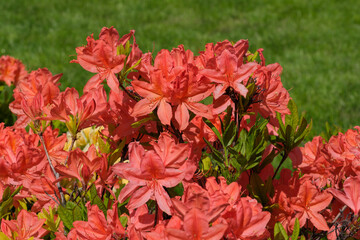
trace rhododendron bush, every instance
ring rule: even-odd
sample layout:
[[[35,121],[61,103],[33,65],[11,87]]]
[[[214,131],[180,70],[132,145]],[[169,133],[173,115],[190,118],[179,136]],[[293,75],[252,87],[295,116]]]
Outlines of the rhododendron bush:
[[[263,48],[250,53],[248,40],[228,41],[206,44],[204,51],[195,54],[181,45],[171,50],[162,49],[158,54],[143,53],[136,43],[134,30],[120,38],[116,28],[102,28],[98,38],[88,36],[86,45],[76,48],[76,57],[72,62],[95,74],[86,82],[82,96],[73,87],[60,92],[61,74],[55,75],[45,68],[27,72],[20,61],[8,56],[0,57],[0,80],[4,87],[10,86],[14,96],[8,108],[18,117],[13,126],[0,125],[0,206],[1,228],[0,239],[255,239],[331,239],[360,236],[359,212],[360,208],[360,126],[326,139],[315,137],[311,142],[303,143],[311,128],[311,123],[298,113],[297,108],[281,81],[282,68],[278,63],[266,65]],[[292,165],[291,169],[283,167],[286,162]]]

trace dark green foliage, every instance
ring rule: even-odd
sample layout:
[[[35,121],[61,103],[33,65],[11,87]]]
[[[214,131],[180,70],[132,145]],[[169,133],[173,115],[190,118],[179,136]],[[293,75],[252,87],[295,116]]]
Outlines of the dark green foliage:
[[[4,126],[12,126],[14,123],[16,119],[16,116],[12,114],[12,113],[9,108],[9,104],[14,100],[13,97],[13,92],[14,86],[10,86],[10,87],[6,85],[2,82],[0,82],[0,122],[2,122],[6,125]]]

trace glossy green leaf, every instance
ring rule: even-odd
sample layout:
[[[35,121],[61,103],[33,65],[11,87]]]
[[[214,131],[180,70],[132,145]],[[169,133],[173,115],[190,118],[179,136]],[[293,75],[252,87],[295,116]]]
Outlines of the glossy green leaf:
[[[209,170],[210,170],[211,166],[212,166],[211,159],[208,157],[206,157],[201,160],[202,161],[203,171],[205,171],[205,172]]]
[[[300,227],[298,218],[296,218],[295,221],[293,232],[291,236],[291,240],[297,240],[300,232]]]
[[[67,208],[60,205],[58,207],[58,214],[64,225],[69,230],[73,228],[73,218],[71,210],[67,209]]]
[[[123,227],[125,228],[127,225],[128,221],[128,217],[126,216],[120,216],[120,221]]]
[[[226,147],[230,146],[233,142],[236,136],[236,133],[237,129],[234,121],[233,121],[226,127],[225,132],[223,136],[224,147]]]
[[[182,196],[184,192],[184,188],[182,184],[183,183],[180,183],[176,186],[171,188],[167,188],[167,191],[171,199],[172,198],[173,198],[177,196]]]
[[[2,202],[6,201],[9,197],[10,199],[11,193],[10,187],[6,187],[6,188],[3,193],[2,198]]]
[[[1,202],[0,207],[0,219],[1,219],[10,214],[11,212],[9,211],[13,204],[13,198],[11,197],[5,200],[6,201]]]
[[[211,127],[210,128],[215,134],[223,146],[224,146],[223,138],[222,137],[220,133],[217,129],[208,119],[204,118],[203,119],[203,120],[207,126]]]
[[[288,240],[289,238],[286,232],[286,231],[280,222],[277,222],[274,227],[274,240]]]
[[[98,206],[100,210],[102,210],[104,214],[104,216],[107,216],[107,209],[100,197],[98,196],[96,188],[94,184],[92,184],[92,186],[90,188],[91,204],[94,204]]]
[[[210,148],[211,149],[213,158],[220,167],[225,167],[224,163],[225,161],[223,155],[223,154],[213,147],[211,143],[209,142],[204,138],[203,138],[204,140]]]

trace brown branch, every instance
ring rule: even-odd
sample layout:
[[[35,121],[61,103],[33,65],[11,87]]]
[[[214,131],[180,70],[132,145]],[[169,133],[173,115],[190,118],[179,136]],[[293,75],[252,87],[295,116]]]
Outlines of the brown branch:
[[[68,159],[70,155],[70,151],[71,152],[73,147],[76,140],[76,133],[73,137],[72,135],[72,139],[70,147],[68,151],[69,153],[66,158],[65,163],[65,165],[67,165]]]
[[[48,152],[46,147],[45,142],[43,138],[42,133],[37,134],[39,135],[41,142],[44,148],[45,153],[51,169],[57,181],[59,179],[59,175],[56,171],[53,165]],[[66,201],[64,195],[64,194],[61,187],[60,182],[57,182],[57,187],[59,191],[61,198],[61,203],[64,207],[66,203]]]

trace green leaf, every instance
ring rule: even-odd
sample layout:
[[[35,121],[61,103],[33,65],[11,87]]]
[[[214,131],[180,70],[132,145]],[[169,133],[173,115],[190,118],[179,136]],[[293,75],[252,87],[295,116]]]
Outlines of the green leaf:
[[[272,163],[272,162],[277,155],[278,155],[280,151],[276,151],[274,148],[265,158],[261,163],[261,164],[258,169],[258,173],[259,172],[265,167],[269,164]]]
[[[58,214],[61,220],[62,220],[65,227],[70,230],[71,229],[73,228],[73,218],[71,210],[69,210],[66,208],[60,205],[58,207]]]
[[[296,129],[297,126],[299,121],[298,111],[297,107],[295,103],[291,98],[288,103],[288,107],[291,112],[291,121],[290,125],[294,128],[292,129]]]
[[[154,115],[151,115],[151,116],[144,118],[138,121],[131,124],[132,129],[133,128],[137,128],[141,126],[143,124],[149,121],[155,120],[155,119]]]
[[[23,209],[28,210],[26,202],[23,200],[19,200],[18,202],[20,206],[19,209],[19,210]]]
[[[236,133],[237,129],[234,121],[233,121],[226,127],[225,132],[223,136],[224,147],[227,147],[231,145],[236,136]]]
[[[238,160],[236,158],[232,157],[231,159],[230,157],[230,162],[231,166],[233,166],[237,171],[242,172],[243,170],[242,171],[242,166]]]
[[[260,202],[264,205],[266,205],[268,201],[268,194],[270,195],[273,190],[272,186],[271,177],[270,178],[270,182],[269,180],[264,183],[257,173],[252,173],[250,177],[250,179],[249,192]]]
[[[304,132],[307,126],[307,122],[305,118],[301,118],[300,123],[300,125],[297,130],[295,136],[296,141]]]
[[[171,188],[167,188],[167,191],[171,199],[172,198],[173,198],[177,196],[182,196],[184,192],[184,188],[182,184],[183,183],[180,183],[176,186]]]
[[[270,175],[267,180],[266,179],[264,189],[267,194],[269,194],[270,197],[273,197],[275,193],[274,187],[272,182],[272,178]]]
[[[280,222],[277,222],[274,227],[274,240],[288,240],[289,238],[284,228]]]
[[[3,232],[0,232],[0,240],[12,240],[6,236]]]
[[[211,149],[213,158],[220,167],[225,167],[224,162],[225,161],[223,156],[221,152],[220,152],[212,146],[213,145],[209,142],[204,138],[203,138],[204,140],[210,148]]]
[[[276,117],[278,121],[279,125],[279,129],[281,136],[285,137],[285,127],[281,117],[281,114],[277,112],[276,113]]]
[[[231,104],[226,110],[226,114],[224,118],[224,125],[227,126],[229,125],[232,117],[233,108],[232,110]]]
[[[91,204],[94,204],[98,206],[100,210],[102,210],[104,214],[105,218],[107,215],[107,209],[106,207],[99,196],[98,196],[96,188],[94,184],[92,184],[90,188]]]
[[[8,187],[4,190],[2,198],[2,202],[6,201],[11,195],[11,192],[10,187]]]
[[[67,210],[68,209],[72,211],[73,221],[79,221],[77,220],[81,221],[85,219],[84,218],[82,210],[76,203],[70,201],[66,203]]]
[[[209,157],[205,157],[207,158],[203,158],[202,161],[203,171],[209,171],[212,165],[211,160]]]
[[[251,162],[251,163],[246,165],[245,170],[248,170],[253,168],[257,166],[257,164],[258,166],[260,162],[256,161],[255,162]]]
[[[127,41],[125,45],[125,53],[127,56],[130,52],[130,41]]]
[[[287,125],[286,128],[286,133],[285,138],[286,142],[285,146],[287,151],[290,152],[292,150],[294,141],[294,130],[292,126],[291,125]]]
[[[112,152],[109,158],[109,164],[110,166],[114,165],[115,162],[121,157],[123,148],[125,147],[126,143],[126,136],[120,143],[116,149]]]
[[[220,116],[218,116],[219,122],[220,120],[221,131],[222,135],[224,135],[225,129],[225,125],[222,120]]]
[[[10,214],[9,208],[10,209],[12,207],[13,203],[13,198],[11,197],[1,203],[0,206],[0,219],[4,218],[5,216]]]
[[[54,232],[56,232],[60,224],[60,220],[62,220],[58,217],[55,221],[55,218],[56,210],[51,207],[49,207],[47,211],[44,207],[42,210],[38,215],[39,218],[44,219],[46,220],[43,227],[49,231]]]
[[[300,232],[300,227],[298,218],[296,218],[295,221],[293,232],[291,238],[291,240],[297,240]]]
[[[204,99],[199,102],[202,103],[205,105],[209,105],[213,103],[213,96],[209,96]]]
[[[126,70],[125,74],[129,73],[131,71],[139,65],[142,59],[140,58],[136,63]]]
[[[128,218],[127,216],[120,216],[120,221],[123,227],[125,228],[127,226]]]
[[[294,146],[298,146],[303,140],[305,138],[310,134],[312,127],[312,119],[307,127],[299,137],[297,138],[296,139],[294,143]]]
[[[225,146],[223,140],[223,139],[220,133],[214,125],[207,119],[203,117],[203,122],[204,120],[205,124],[209,126],[218,138],[221,143],[224,148]]]
[[[117,48],[117,55],[121,55],[125,54],[125,50],[123,45],[121,43]]]
[[[257,50],[253,55],[250,51],[246,52],[248,53],[247,56],[247,60],[248,62],[252,62],[255,61],[258,55],[258,54]]]
[[[17,194],[19,193],[22,188],[22,186],[19,186],[11,195],[11,197],[13,197]]]

